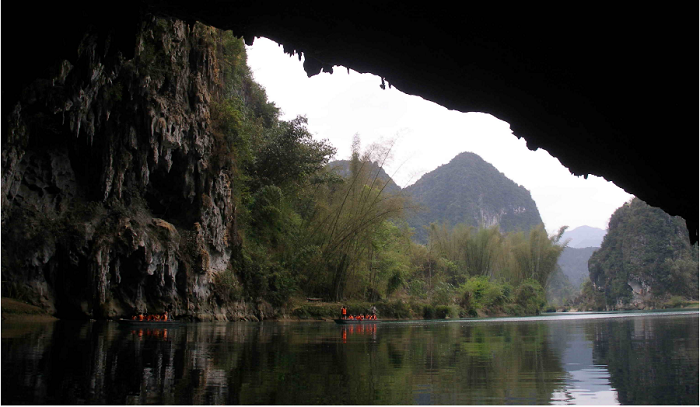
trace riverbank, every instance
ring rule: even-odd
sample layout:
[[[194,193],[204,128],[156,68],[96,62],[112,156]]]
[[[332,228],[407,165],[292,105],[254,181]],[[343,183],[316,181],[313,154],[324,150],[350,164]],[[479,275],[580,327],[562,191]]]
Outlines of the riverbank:
[[[486,310],[478,309],[475,315],[468,315],[456,305],[432,305],[426,302],[410,301],[397,299],[386,301],[372,302],[354,301],[340,302],[298,301],[292,304],[286,314],[276,320],[331,320],[339,317],[341,308],[345,305],[348,315],[355,315],[367,313],[372,306],[376,307],[378,316],[384,320],[427,319],[452,319],[468,317],[487,317],[510,316],[500,309]]]
[[[49,322],[58,320],[57,318],[49,314],[39,307],[34,306],[11,298],[3,297],[1,300],[1,304],[2,322],[14,322],[18,321],[27,322]]]

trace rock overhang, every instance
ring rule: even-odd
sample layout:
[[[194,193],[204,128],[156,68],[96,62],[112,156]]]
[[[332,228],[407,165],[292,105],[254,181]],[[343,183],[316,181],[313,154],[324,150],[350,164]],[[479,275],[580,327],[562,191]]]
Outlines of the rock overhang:
[[[692,10],[589,3],[576,8],[471,3],[465,8],[431,5],[413,6],[371,2],[356,2],[341,6],[291,3],[273,5],[251,2],[133,0],[106,13],[88,4],[48,5],[37,11],[27,5],[15,15],[14,22],[32,27],[4,42],[3,56],[23,55],[17,64],[3,64],[3,111],[6,116],[26,83],[45,74],[47,67],[59,60],[73,58],[82,33],[90,27],[111,40],[103,53],[133,55],[135,44],[133,32],[141,17],[151,13],[175,17],[191,22],[198,21],[223,29],[230,29],[251,44],[255,37],[267,37],[283,45],[287,53],[303,53],[308,75],[341,66],[378,75],[402,92],[419,96],[454,110],[486,112],[509,123],[515,135],[526,139],[530,149],[543,148],[576,175],[595,175],[603,177],[650,204],[687,220],[691,241],[698,240],[697,126],[698,102],[687,93],[694,92],[698,68],[695,5]]]

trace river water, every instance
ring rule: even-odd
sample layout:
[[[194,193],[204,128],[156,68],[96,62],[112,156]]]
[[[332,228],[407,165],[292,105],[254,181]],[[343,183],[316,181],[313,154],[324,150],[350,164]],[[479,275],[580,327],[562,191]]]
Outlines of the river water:
[[[431,321],[394,321],[361,326],[342,326],[329,322],[191,323],[168,327],[140,328],[112,322],[2,323],[2,404],[687,404],[698,405],[698,310],[688,311],[617,313],[566,313],[537,317]]]

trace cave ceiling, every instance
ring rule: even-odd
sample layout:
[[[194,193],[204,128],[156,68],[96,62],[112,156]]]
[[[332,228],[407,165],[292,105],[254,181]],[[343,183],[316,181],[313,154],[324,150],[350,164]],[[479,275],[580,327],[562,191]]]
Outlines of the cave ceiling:
[[[376,74],[401,91],[461,112],[485,112],[509,123],[516,137],[524,137],[530,149],[544,148],[574,174],[601,176],[648,203],[687,220],[691,241],[698,241],[698,3],[670,6],[586,2],[576,3],[455,2],[448,6],[415,1],[411,6],[398,2],[281,3],[226,1],[167,1],[147,0],[121,2],[107,12],[93,3],[48,4],[38,9],[28,4],[18,5],[19,11],[3,17],[3,102],[5,114],[25,83],[42,74],[42,69],[57,59],[70,59],[86,25],[111,35],[111,47],[128,56],[134,49],[133,27],[146,12],[229,29],[252,44],[255,37],[265,37],[280,43],[288,53],[302,53],[308,76],[324,71],[351,69]],[[25,28],[8,36],[8,27],[15,23]]]

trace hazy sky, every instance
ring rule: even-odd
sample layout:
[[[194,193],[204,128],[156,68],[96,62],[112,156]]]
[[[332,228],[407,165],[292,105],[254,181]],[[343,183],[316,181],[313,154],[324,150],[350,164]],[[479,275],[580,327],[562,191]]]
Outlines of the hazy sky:
[[[393,88],[380,89],[381,79],[377,76],[349,71],[343,67],[334,67],[334,74],[324,73],[308,78],[297,56],[292,57],[284,53],[282,47],[264,38],[257,38],[252,47],[247,47],[248,61],[256,81],[266,89],[267,95],[282,111],[285,121],[304,114],[308,119],[308,129],[317,139],[328,139],[337,149],[336,159],[349,159],[353,137],[358,134],[364,148],[375,142],[394,141],[393,158],[385,165],[385,169],[398,185],[404,187],[417,181],[421,175],[447,163],[459,153],[466,151],[475,153],[494,166],[507,177],[530,191],[548,231],[553,232],[566,225],[570,230],[583,225],[606,229],[611,214],[633,196],[602,178],[590,175],[587,179],[574,176],[545,150],[529,151],[524,140],[513,136],[508,123],[484,113],[464,113],[450,110],[421,98],[404,94]]]

